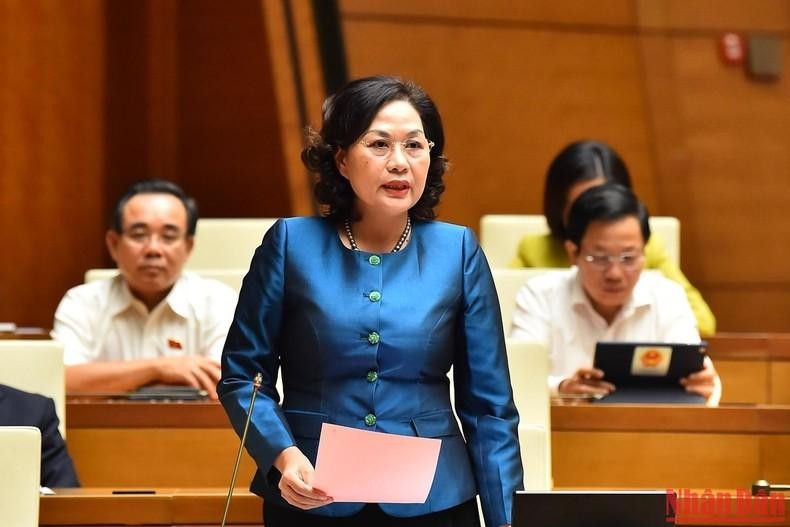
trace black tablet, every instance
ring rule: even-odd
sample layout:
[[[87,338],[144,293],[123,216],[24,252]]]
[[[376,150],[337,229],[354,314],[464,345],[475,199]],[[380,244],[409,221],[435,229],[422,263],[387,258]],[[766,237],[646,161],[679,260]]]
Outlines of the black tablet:
[[[604,371],[604,379],[616,386],[616,391],[597,401],[607,403],[705,403],[705,398],[699,395],[687,393],[679,383],[680,379],[702,369],[707,350],[707,342],[693,344],[683,343],[627,342],[597,342],[593,366]]]
[[[702,369],[707,350],[707,342],[691,344],[684,343],[619,342],[597,342],[593,366],[604,371],[604,379],[618,386],[634,385],[639,386],[655,385],[676,386],[680,379]]]

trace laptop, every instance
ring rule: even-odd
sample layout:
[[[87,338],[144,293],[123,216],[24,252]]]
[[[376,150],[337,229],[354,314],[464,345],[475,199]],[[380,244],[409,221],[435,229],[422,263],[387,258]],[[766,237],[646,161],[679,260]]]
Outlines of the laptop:
[[[679,383],[680,379],[702,369],[707,349],[707,343],[703,342],[694,344],[680,343],[625,342],[597,342],[593,366],[604,371],[604,379],[618,387],[614,392],[595,401],[599,403],[661,403],[684,404],[705,404],[705,398],[700,395],[688,393]]]
[[[514,494],[512,521],[512,527],[666,527],[675,525],[674,514],[668,515],[667,491],[519,491]]]

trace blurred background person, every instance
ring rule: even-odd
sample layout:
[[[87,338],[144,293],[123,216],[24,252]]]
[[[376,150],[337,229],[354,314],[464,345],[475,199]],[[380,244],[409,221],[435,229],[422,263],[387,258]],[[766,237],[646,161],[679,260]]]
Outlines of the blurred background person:
[[[586,140],[570,143],[555,157],[548,169],[544,186],[543,209],[550,230],[550,234],[525,236],[520,242],[512,267],[567,267],[570,263],[564,245],[568,213],[574,200],[586,189],[609,182],[617,183],[632,188],[629,172],[623,160],[613,148],[600,141]],[[677,265],[667,255],[661,238],[651,237],[645,248],[645,268],[658,270],[665,276],[682,286],[694,313],[699,331],[704,336],[714,335],[716,329],[715,317],[700,293],[688,280]]]
[[[153,179],[135,183],[117,202],[110,227],[105,236],[106,245],[119,270],[118,276],[77,286],[67,291],[56,311],[52,337],[64,344],[67,392],[117,392],[133,390],[149,384],[185,385],[206,390],[212,398],[216,398],[216,384],[220,375],[219,359],[237,299],[236,293],[224,283],[181,271],[192,250],[198,214],[196,204],[180,187],[168,181]]]
[[[603,379],[605,373],[592,367],[596,343],[600,341],[625,341],[695,343],[701,341],[693,314],[681,287],[663,276],[643,273],[645,262],[645,247],[650,238],[647,210],[627,187],[615,184],[593,186],[581,193],[573,203],[567,218],[564,248],[573,267],[566,271],[542,274],[529,280],[518,293],[510,336],[547,344],[550,351],[549,387],[553,394],[577,394],[606,395],[617,388]],[[720,381],[710,358],[706,357],[703,370],[680,380],[687,392],[698,394],[715,404],[720,396]]]

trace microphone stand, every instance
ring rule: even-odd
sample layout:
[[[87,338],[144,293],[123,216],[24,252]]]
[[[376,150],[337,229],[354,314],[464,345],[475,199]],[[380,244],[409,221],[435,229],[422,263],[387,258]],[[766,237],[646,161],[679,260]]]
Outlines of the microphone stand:
[[[776,491],[785,492],[790,491],[790,485],[776,484],[770,484],[765,480],[759,480],[754,482],[752,486],[752,496],[763,495],[769,495],[772,491]]]
[[[234,468],[232,474],[230,485],[222,519],[221,527],[225,527],[225,525],[234,489],[241,457],[243,451],[252,414],[257,393],[262,384],[262,373],[257,373],[253,382],[253,390],[247,416],[236,459]]]

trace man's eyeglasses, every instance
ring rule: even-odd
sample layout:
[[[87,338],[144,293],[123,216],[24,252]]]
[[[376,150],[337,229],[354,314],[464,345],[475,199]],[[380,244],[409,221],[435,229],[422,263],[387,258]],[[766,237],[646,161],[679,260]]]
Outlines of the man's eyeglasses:
[[[629,270],[637,269],[641,264],[644,259],[644,254],[640,252],[624,253],[618,255],[594,254],[589,254],[582,256],[583,261],[598,269],[602,270],[606,269],[615,263],[624,269]]]
[[[153,240],[155,236],[163,246],[171,246],[176,244],[186,238],[183,234],[177,231],[158,233],[153,233],[147,230],[138,230],[134,229],[122,233],[122,236],[135,244],[144,246],[150,244]]]
[[[428,157],[431,149],[434,145],[433,142],[423,137],[417,136],[406,139],[402,141],[397,141],[393,139],[373,134],[370,134],[363,137],[359,142],[369,150],[374,156],[385,158],[390,156],[396,147],[396,145],[400,145],[402,151],[409,157],[413,159],[418,159]]]

